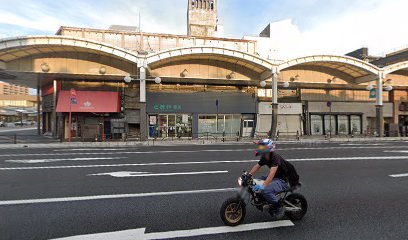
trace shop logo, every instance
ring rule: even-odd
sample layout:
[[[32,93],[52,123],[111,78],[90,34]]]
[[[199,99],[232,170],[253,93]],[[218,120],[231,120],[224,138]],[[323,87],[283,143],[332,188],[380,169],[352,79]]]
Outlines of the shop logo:
[[[87,102],[84,102],[83,106],[84,104],[84,107],[91,107],[92,105],[93,104],[89,101],[85,101]]]
[[[182,106],[177,104],[173,105],[165,104],[156,104],[153,106],[154,110],[161,110],[166,111],[181,110],[182,108]]]

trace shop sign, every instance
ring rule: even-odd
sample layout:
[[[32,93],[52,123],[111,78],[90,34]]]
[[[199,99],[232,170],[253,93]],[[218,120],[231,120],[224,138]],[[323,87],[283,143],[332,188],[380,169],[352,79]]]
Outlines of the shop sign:
[[[180,110],[182,109],[182,105],[176,104],[170,105],[172,104],[154,104],[154,107],[153,105],[154,110],[171,111],[176,110]]]
[[[283,115],[298,114],[302,114],[302,104],[300,103],[279,103],[278,106],[278,114]],[[263,102],[259,103],[259,114],[272,114],[272,104],[269,102]]]

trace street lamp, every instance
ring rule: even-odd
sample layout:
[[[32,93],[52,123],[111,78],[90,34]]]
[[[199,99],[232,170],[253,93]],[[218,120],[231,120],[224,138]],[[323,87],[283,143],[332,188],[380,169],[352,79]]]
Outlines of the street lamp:
[[[288,88],[290,84],[288,83],[290,82],[284,82],[283,85],[284,88]]]
[[[263,89],[266,85],[266,81],[261,81],[260,84],[260,85]]]
[[[125,76],[123,80],[125,81],[123,82],[130,83],[132,81],[139,81],[144,80],[149,81],[153,81],[157,84],[160,84],[162,80],[160,77],[150,78],[142,79],[132,78],[132,77],[128,75],[126,76]]]

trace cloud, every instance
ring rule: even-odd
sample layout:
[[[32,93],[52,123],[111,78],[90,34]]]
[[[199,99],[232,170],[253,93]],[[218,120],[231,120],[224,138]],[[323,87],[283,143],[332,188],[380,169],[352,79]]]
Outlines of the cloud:
[[[380,53],[407,44],[408,30],[405,25],[408,21],[408,15],[405,11],[408,7],[408,1],[404,0],[261,0],[219,0],[218,12],[220,21],[224,26],[226,36],[240,38],[246,34],[257,34],[270,22],[278,21],[273,26],[273,30],[270,49],[275,57],[281,59],[292,58],[297,56],[324,53],[329,54],[343,54],[363,46],[369,47],[372,53]],[[2,4],[0,11],[0,37],[37,34],[54,34],[60,26],[71,26],[107,29],[111,24],[128,25],[138,25],[140,12],[142,30],[148,32],[180,34],[186,34],[186,16],[187,0],[87,0],[82,1],[66,0],[27,0],[23,1],[1,0]]]
[[[408,15],[405,13],[408,8],[408,2],[403,0],[397,0],[381,1],[373,0],[371,1],[357,1],[349,4],[348,8],[334,16],[321,17],[320,21],[310,20],[306,27],[302,28],[302,24],[298,24],[292,19],[287,19],[272,24],[272,44],[270,48],[274,50],[276,59],[287,59],[306,55],[321,54],[334,54],[341,55],[364,46],[369,47],[371,53],[375,54],[379,54],[407,44],[408,42],[408,28],[404,27],[408,20]],[[309,18],[306,16],[300,16],[298,19]]]

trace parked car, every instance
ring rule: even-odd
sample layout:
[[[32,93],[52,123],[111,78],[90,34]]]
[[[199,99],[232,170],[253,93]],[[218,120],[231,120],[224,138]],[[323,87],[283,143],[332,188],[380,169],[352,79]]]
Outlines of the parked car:
[[[5,123],[2,121],[0,121],[0,127],[5,127]]]

